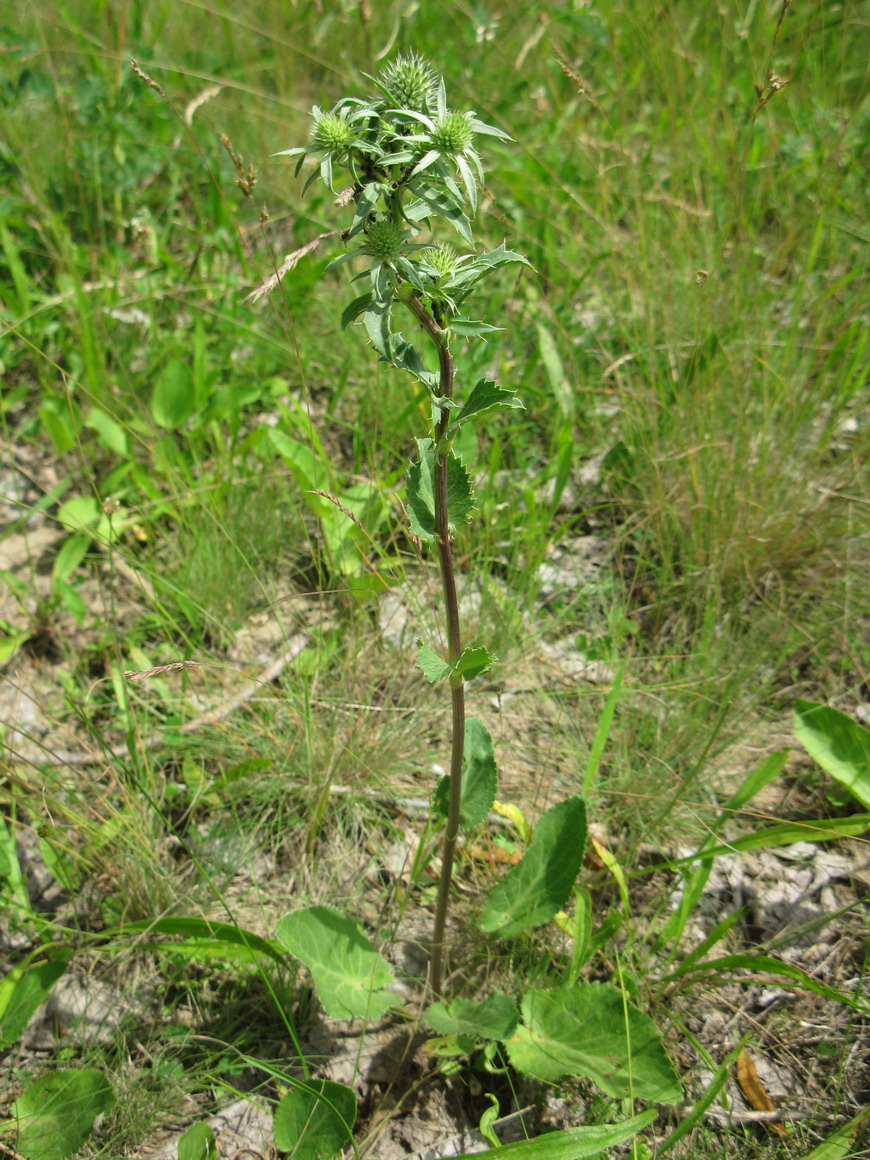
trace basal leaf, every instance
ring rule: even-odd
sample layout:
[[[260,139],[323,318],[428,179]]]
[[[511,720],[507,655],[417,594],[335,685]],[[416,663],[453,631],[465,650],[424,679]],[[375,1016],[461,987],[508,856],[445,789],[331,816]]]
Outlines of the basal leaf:
[[[15,1149],[30,1160],[64,1160],[82,1147],[90,1134],[96,1117],[110,1110],[116,1101],[110,1085],[101,1070],[83,1068],[54,1071],[33,1081],[12,1105],[11,1115],[20,1127]]]
[[[318,996],[327,1014],[335,1018],[362,1018],[375,1019],[400,1002],[399,996],[385,989],[395,982],[390,969],[357,923],[334,908],[319,906],[289,912],[277,925],[276,934],[281,944],[307,967],[314,981]]]
[[[549,922],[567,902],[582,861],[586,839],[586,806],[580,797],[572,797],[558,803],[544,814],[535,828],[531,843],[523,858],[497,885],[489,895],[480,919],[480,929],[508,937]]]
[[[512,1064],[523,1073],[551,1082],[567,1075],[590,1077],[608,1094],[616,1098],[634,1097],[664,1103],[677,1103],[682,1094],[678,1077],[663,1047],[659,1031],[647,1016],[626,1002],[621,991],[610,984],[590,983],[547,990],[533,988],[524,994],[521,1003],[522,1023],[507,1045]]]
[[[442,1035],[464,1035],[486,1040],[507,1041],[515,1031],[518,1021],[518,1013],[515,998],[501,992],[496,991],[483,1000],[456,999],[448,1003],[435,1003],[425,1011],[426,1018],[435,1031]]]
[[[329,1160],[340,1152],[351,1140],[357,1110],[356,1097],[351,1089],[341,1084],[326,1080],[314,1080],[305,1085],[296,1086],[280,1101],[274,1115],[273,1132],[276,1146],[295,1160]]]

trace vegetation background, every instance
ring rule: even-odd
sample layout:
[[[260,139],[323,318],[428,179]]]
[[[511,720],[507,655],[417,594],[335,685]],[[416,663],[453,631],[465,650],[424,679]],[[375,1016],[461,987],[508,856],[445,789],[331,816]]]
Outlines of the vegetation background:
[[[260,305],[245,300],[288,254],[339,224],[330,199],[316,189],[304,200],[290,161],[271,155],[307,140],[312,104],[327,108],[400,49],[425,54],[446,78],[451,102],[510,133],[514,143],[484,142],[488,181],[479,229],[482,242],[522,250],[536,274],[507,275],[477,315],[505,328],[483,351],[456,352],[469,382],[493,365],[527,410],[462,448],[479,486],[477,519],[457,544],[471,626],[502,659],[481,704],[508,692],[518,700],[498,717],[507,796],[535,816],[547,801],[580,787],[614,673],[623,683],[592,793],[598,820],[630,874],[649,850],[695,843],[717,811],[723,771],[741,772],[780,744],[798,696],[866,712],[870,663],[867,200],[869,126],[867,10],[852,2],[608,2],[393,4],[33,0],[0,6],[0,345],[4,504],[5,816],[56,839],[103,925],[210,907],[245,866],[249,877],[230,910],[242,922],[299,896],[367,905],[342,868],[354,848],[377,860],[403,830],[389,801],[430,795],[433,763],[444,760],[445,713],[386,624],[384,591],[410,616],[403,646],[438,624],[437,585],[404,528],[399,485],[427,411],[407,379],[377,366],[358,328],[339,329],[351,291],[346,271],[319,278],[340,243],[332,238],[299,262]],[[176,1046],[156,1022],[148,1033],[149,1067],[130,1059],[128,1043],[100,1049],[130,1089],[103,1155],[113,1155],[231,1068],[232,1049]],[[191,982],[185,967],[165,990],[165,1022],[181,1038],[180,1009],[221,1011],[215,1038],[252,1053],[265,1049],[248,990],[226,971]],[[350,487],[366,537],[356,565],[339,564],[329,518],[299,483],[333,493]],[[849,808],[817,774],[803,769],[791,785],[793,809],[811,818]],[[201,665],[130,685],[121,674],[181,660]],[[767,1155],[773,1144],[748,1135],[739,1155]]]

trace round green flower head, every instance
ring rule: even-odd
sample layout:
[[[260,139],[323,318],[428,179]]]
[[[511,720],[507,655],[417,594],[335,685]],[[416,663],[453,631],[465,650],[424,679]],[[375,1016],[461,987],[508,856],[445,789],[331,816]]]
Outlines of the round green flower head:
[[[462,154],[473,142],[473,131],[466,115],[459,113],[448,113],[439,119],[431,136],[432,145],[442,153],[449,154]]]
[[[353,132],[344,115],[328,112],[326,113],[316,113],[311,131],[312,143],[315,149],[322,151],[333,156],[341,154],[347,149],[353,139]]]
[[[366,239],[363,248],[366,253],[382,262],[394,261],[401,253],[404,241],[404,233],[401,228],[388,218],[383,218],[372,223],[365,229]]]
[[[435,74],[430,64],[423,58],[412,52],[409,56],[400,55],[380,72],[379,80],[397,106],[423,112],[426,108],[437,84]]]
[[[428,248],[422,252],[420,258],[432,267],[439,277],[447,276],[453,273],[456,264],[457,254],[455,248],[449,244],[444,243]]]

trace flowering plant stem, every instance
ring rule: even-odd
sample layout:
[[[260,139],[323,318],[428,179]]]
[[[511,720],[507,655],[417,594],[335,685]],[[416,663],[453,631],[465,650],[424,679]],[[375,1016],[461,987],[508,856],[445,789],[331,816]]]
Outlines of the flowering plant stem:
[[[442,857],[431,950],[429,980],[432,992],[440,997],[442,989],[444,937],[455,853],[460,824],[461,786],[465,728],[465,702],[464,677],[452,673],[450,680],[452,717],[450,774],[447,818],[442,848]],[[462,650],[459,611],[449,527],[448,506],[447,450],[436,451],[434,470],[435,530],[447,622],[448,664],[454,664],[459,660]],[[408,302],[409,307],[437,348],[439,359],[439,394],[442,399],[453,400],[454,367],[448,336],[439,326],[416,294]],[[450,421],[450,409],[442,407],[435,431],[437,448],[442,446]]]
[[[456,432],[497,408],[521,408],[514,392],[486,379],[478,380],[461,404],[454,399],[455,378],[451,339],[457,333],[464,341],[483,340],[498,328],[463,315],[462,306],[477,283],[504,265],[528,262],[502,245],[485,254],[475,251],[471,227],[484,174],[475,141],[479,135],[508,139],[504,132],[479,120],[473,112],[458,113],[448,109],[445,85],[425,60],[413,55],[400,56],[372,80],[377,92],[366,99],[344,98],[328,112],[315,107],[309,145],[283,151],[297,158],[297,172],[308,158],[318,162],[305,187],[319,178],[332,193],[335,170],[344,170],[352,182],[335,204],[354,207],[353,220],[342,239],[358,245],[332,261],[327,269],[358,259],[368,264],[371,287],[348,305],[343,314],[344,326],[362,320],[372,346],[383,361],[408,374],[429,394],[432,422],[429,438],[417,439],[418,456],[407,472],[407,506],[411,533],[438,553],[446,615],[448,651],[446,660],[420,641],[417,662],[429,682],[448,681],[451,690],[452,724],[450,775],[436,790],[432,808],[446,819],[428,982],[437,997],[443,988],[446,925],[458,830],[482,824],[495,798],[497,777],[492,738],[479,719],[465,716],[464,682],[490,668],[495,659],[482,645],[463,649],[451,539],[455,529],[470,522],[474,504],[470,472],[451,446]],[[395,327],[400,306],[406,308],[438,352],[438,372],[430,371],[419,349]],[[438,230],[447,228],[460,235],[465,253],[438,241]],[[428,244],[414,241],[424,229],[430,234]]]

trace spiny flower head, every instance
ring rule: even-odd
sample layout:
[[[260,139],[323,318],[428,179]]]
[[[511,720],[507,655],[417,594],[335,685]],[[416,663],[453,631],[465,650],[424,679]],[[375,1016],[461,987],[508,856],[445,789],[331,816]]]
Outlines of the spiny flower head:
[[[315,110],[313,117],[313,123],[311,129],[312,145],[314,149],[335,157],[342,155],[347,149],[353,139],[353,131],[343,111],[338,113]]]
[[[449,112],[439,118],[431,135],[431,142],[433,147],[443,154],[454,155],[464,153],[472,144],[474,135],[468,114]]]
[[[448,276],[454,272],[457,264],[457,253],[454,247],[448,243],[443,243],[436,246],[426,248],[420,255],[420,259],[428,265],[438,277]]]
[[[407,234],[398,225],[388,218],[381,218],[368,225],[365,231],[365,241],[363,247],[363,251],[380,262],[387,263],[395,261],[402,251]]]
[[[381,85],[398,107],[422,111],[426,109],[434,93],[437,82],[436,74],[428,61],[413,52],[407,55],[399,55],[381,71],[378,78]]]

